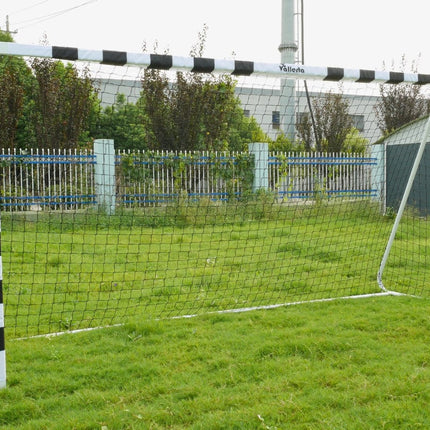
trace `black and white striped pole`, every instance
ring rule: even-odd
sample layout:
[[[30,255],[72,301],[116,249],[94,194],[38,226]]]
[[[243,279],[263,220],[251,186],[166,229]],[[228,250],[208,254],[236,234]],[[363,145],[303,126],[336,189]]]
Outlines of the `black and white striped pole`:
[[[280,63],[266,63],[247,61],[165,55],[138,53],[131,53],[123,51],[99,50],[92,50],[67,47],[28,45],[6,42],[0,42],[0,55],[9,55],[13,56],[51,58],[60,60],[92,62],[120,66],[135,66],[145,68],[163,70],[185,70],[198,73],[223,73],[235,76],[261,76],[294,79],[320,80],[333,82],[348,81],[366,83],[382,83],[393,84],[408,83],[420,85],[430,84],[430,74],[407,73],[358,69],[349,69],[337,67],[325,67]]]

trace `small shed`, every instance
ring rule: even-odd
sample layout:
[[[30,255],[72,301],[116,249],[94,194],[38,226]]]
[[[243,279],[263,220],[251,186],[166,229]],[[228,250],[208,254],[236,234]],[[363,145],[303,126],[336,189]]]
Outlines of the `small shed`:
[[[379,190],[381,199],[385,210],[389,208],[397,211],[403,196],[423,135],[428,116],[425,116],[406,125],[376,142],[373,146],[372,150],[373,156],[378,159],[378,167],[375,171],[373,180],[376,188]],[[417,172],[409,197],[407,205],[417,209],[421,215],[425,215],[430,214],[430,146],[427,141],[422,159]]]

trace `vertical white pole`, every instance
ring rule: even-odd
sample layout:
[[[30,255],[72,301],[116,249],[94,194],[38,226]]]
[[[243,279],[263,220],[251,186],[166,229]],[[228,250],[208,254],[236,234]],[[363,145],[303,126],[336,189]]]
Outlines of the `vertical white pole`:
[[[419,148],[403,195],[397,214],[389,239],[387,245],[386,249],[381,262],[377,277],[378,283],[380,287],[383,291],[387,291],[383,283],[382,278],[385,267],[397,232],[409,195],[425,149],[427,143],[430,137],[430,115],[424,127]]]
[[[282,0],[282,12],[281,45],[278,47],[281,54],[281,63],[294,64],[296,52],[298,48],[295,39],[295,11],[294,0]],[[281,79],[280,102],[280,122],[281,128],[285,135],[293,141],[295,138],[295,128],[296,98],[295,81],[290,79]]]

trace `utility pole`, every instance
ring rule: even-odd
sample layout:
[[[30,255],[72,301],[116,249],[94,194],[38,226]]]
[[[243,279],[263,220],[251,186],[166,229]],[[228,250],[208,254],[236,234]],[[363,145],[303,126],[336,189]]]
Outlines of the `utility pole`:
[[[5,29],[6,34],[10,35],[13,34],[17,34],[18,31],[17,30],[13,31],[10,30],[10,26],[9,17],[10,16],[6,15],[6,31]]]
[[[294,64],[298,47],[295,40],[295,9],[294,0],[282,0],[282,18],[281,41],[279,48],[281,55],[281,63]],[[285,135],[293,141],[295,138],[295,124],[296,102],[296,95],[295,80],[289,79],[282,79],[281,83],[280,98],[280,126]]]

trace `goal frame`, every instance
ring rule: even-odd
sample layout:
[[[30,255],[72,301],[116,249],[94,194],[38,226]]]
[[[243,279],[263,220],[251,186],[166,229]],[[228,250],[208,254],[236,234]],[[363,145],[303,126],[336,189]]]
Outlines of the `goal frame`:
[[[303,65],[278,63],[266,63],[246,61],[192,57],[139,53],[131,53],[126,51],[81,49],[70,47],[28,45],[9,42],[0,42],[0,55],[10,56],[51,58],[57,60],[92,62],[116,66],[134,66],[165,71],[172,70],[184,70],[195,73],[219,73],[230,74],[234,76],[256,76],[261,75],[283,79],[318,80],[334,82],[349,81],[360,83],[372,83],[395,84],[406,83],[420,85],[430,84],[430,74],[409,73],[334,67],[319,67]],[[422,136],[419,149],[385,250],[377,276],[377,279],[381,292],[373,295],[398,295],[400,294],[386,289],[382,279],[385,266],[388,259],[405,206],[427,142],[430,137],[430,117]],[[6,387],[6,360],[4,326],[4,311],[2,281],[2,262],[0,249],[0,388]],[[259,308],[271,308],[290,305],[296,303],[286,303]],[[332,299],[312,300],[315,301],[327,301]],[[341,297],[344,298],[356,298],[359,296]],[[358,297],[370,297],[366,294]],[[253,307],[244,310],[257,309]]]

